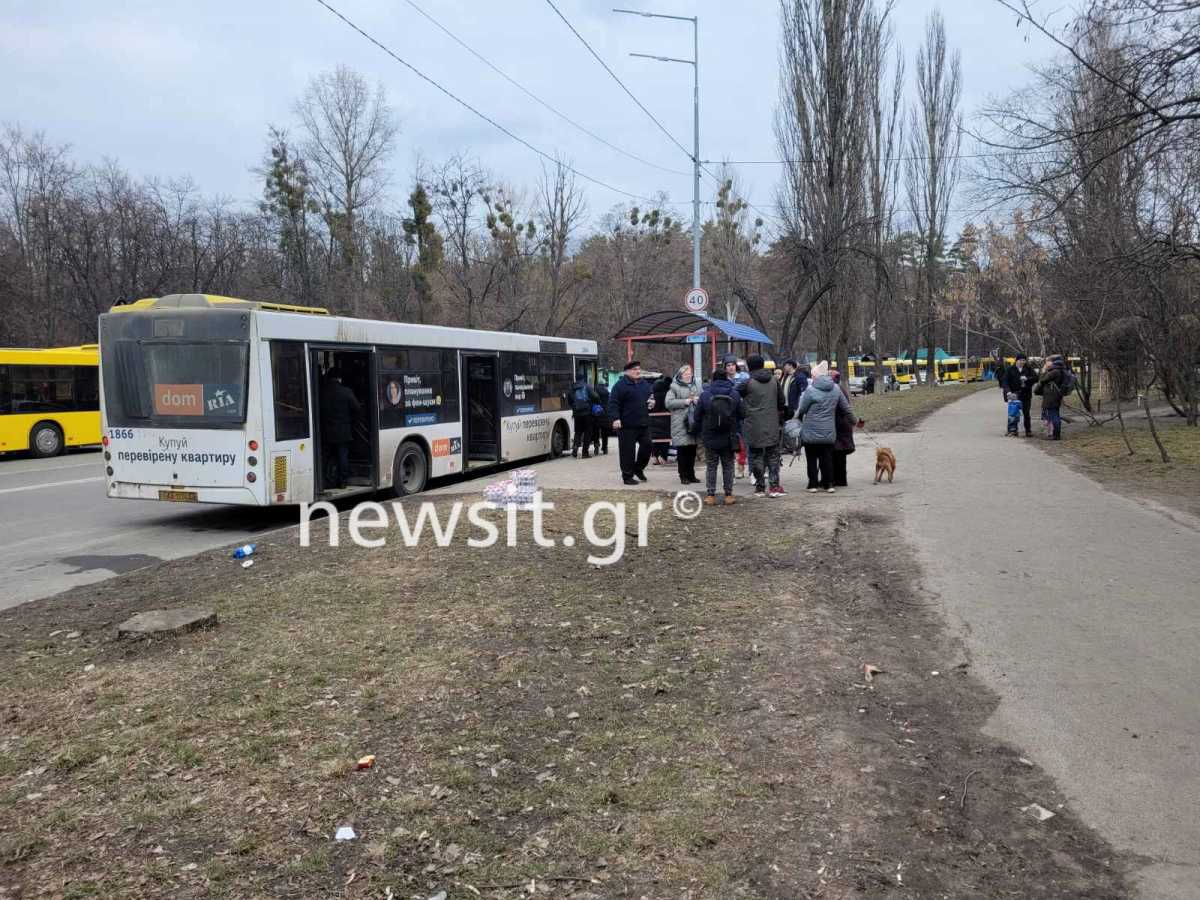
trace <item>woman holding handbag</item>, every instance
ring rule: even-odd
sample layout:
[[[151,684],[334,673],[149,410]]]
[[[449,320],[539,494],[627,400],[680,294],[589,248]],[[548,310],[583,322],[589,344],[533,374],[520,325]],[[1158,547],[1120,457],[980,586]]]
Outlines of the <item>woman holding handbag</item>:
[[[682,485],[695,484],[700,482],[695,473],[695,462],[697,451],[697,436],[689,432],[687,423],[689,410],[698,402],[700,393],[696,386],[692,367],[685,364],[677,370],[665,395],[665,408],[671,412],[670,425],[671,444],[676,447],[678,472]]]

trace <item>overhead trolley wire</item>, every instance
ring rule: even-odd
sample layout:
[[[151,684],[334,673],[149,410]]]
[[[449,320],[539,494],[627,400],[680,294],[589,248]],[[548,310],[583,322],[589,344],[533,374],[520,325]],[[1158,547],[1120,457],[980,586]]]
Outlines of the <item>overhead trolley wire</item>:
[[[454,101],[510,138],[546,160],[558,165],[587,181],[611,191],[633,199],[651,203],[656,203],[653,199],[624,190],[592,176],[556,158],[532,144],[455,94],[438,82],[407,61],[355,23],[325,0],[314,0],[364,38],[423,80]]]
[[[651,120],[667,138],[679,148],[689,159],[693,159],[693,154],[681,143],[674,136],[634,94],[560,10],[553,0],[546,0],[547,3],[564,23],[612,78],[633,101]]]
[[[576,121],[526,88],[460,38],[441,22],[412,0],[405,0],[412,8],[476,58],[531,99],[581,132],[618,153],[642,164],[671,174],[687,176],[687,172],[662,166],[614,144],[585,126]]]

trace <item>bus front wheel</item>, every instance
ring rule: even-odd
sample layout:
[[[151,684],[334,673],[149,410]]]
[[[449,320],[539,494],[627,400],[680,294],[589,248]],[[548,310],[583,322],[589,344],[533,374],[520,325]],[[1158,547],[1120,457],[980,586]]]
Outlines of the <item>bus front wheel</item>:
[[[35,458],[47,458],[56,456],[63,452],[64,442],[62,431],[53,422],[40,422],[31,430],[29,443],[30,451]]]
[[[393,474],[393,490],[396,496],[401,497],[419,493],[425,489],[429,475],[429,461],[422,447],[411,441],[405,441],[399,448],[395,458]]]

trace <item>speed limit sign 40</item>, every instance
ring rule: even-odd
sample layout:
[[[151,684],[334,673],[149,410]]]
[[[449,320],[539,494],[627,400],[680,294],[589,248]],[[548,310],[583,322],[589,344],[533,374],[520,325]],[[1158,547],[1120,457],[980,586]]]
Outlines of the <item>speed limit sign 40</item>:
[[[695,313],[702,313],[707,309],[709,302],[709,298],[707,292],[701,288],[692,288],[685,296],[685,306],[688,311]]]

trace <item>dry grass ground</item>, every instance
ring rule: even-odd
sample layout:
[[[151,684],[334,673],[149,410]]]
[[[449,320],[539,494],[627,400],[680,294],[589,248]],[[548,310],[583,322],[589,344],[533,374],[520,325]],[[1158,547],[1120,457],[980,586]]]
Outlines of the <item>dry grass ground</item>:
[[[921,386],[906,390],[853,397],[853,406],[859,417],[865,420],[866,428],[872,432],[903,431],[911,430],[925,417],[940,408],[972,392],[988,389],[999,391],[994,381],[969,383],[965,385],[954,383],[938,386]]]
[[[1135,452],[1131,454],[1122,436],[1119,423],[1113,420],[1099,426],[1089,424],[1086,418],[1068,410],[1072,423],[1064,427],[1062,442],[1041,444],[1109,488],[1138,497],[1145,497],[1200,517],[1200,428],[1191,428],[1178,416],[1156,415],[1155,421],[1159,435],[1171,459],[1165,464],[1151,436],[1143,411],[1133,411],[1125,414],[1126,432]]]
[[[1049,779],[979,732],[995,701],[974,682],[933,612],[919,601],[916,573],[888,512],[832,512],[806,527],[779,527],[788,500],[709,510],[692,523],[656,513],[648,542],[611,567],[591,567],[581,550],[464,546],[404,548],[393,530],[389,548],[302,549],[292,533],[265,539],[250,570],[214,551],[0,613],[0,897],[231,897],[466,898],[570,897],[574,898],[1123,897],[1123,863],[1074,818]],[[119,642],[113,626],[135,610],[201,602],[217,606],[220,627],[160,642]],[[588,495],[559,492],[546,534],[577,534]],[[1033,801],[1058,813],[1040,824],[1018,810]],[[375,768],[355,772],[356,758],[375,753]],[[356,841],[333,841],[342,825],[354,827]],[[867,682],[866,662],[884,670]]]

